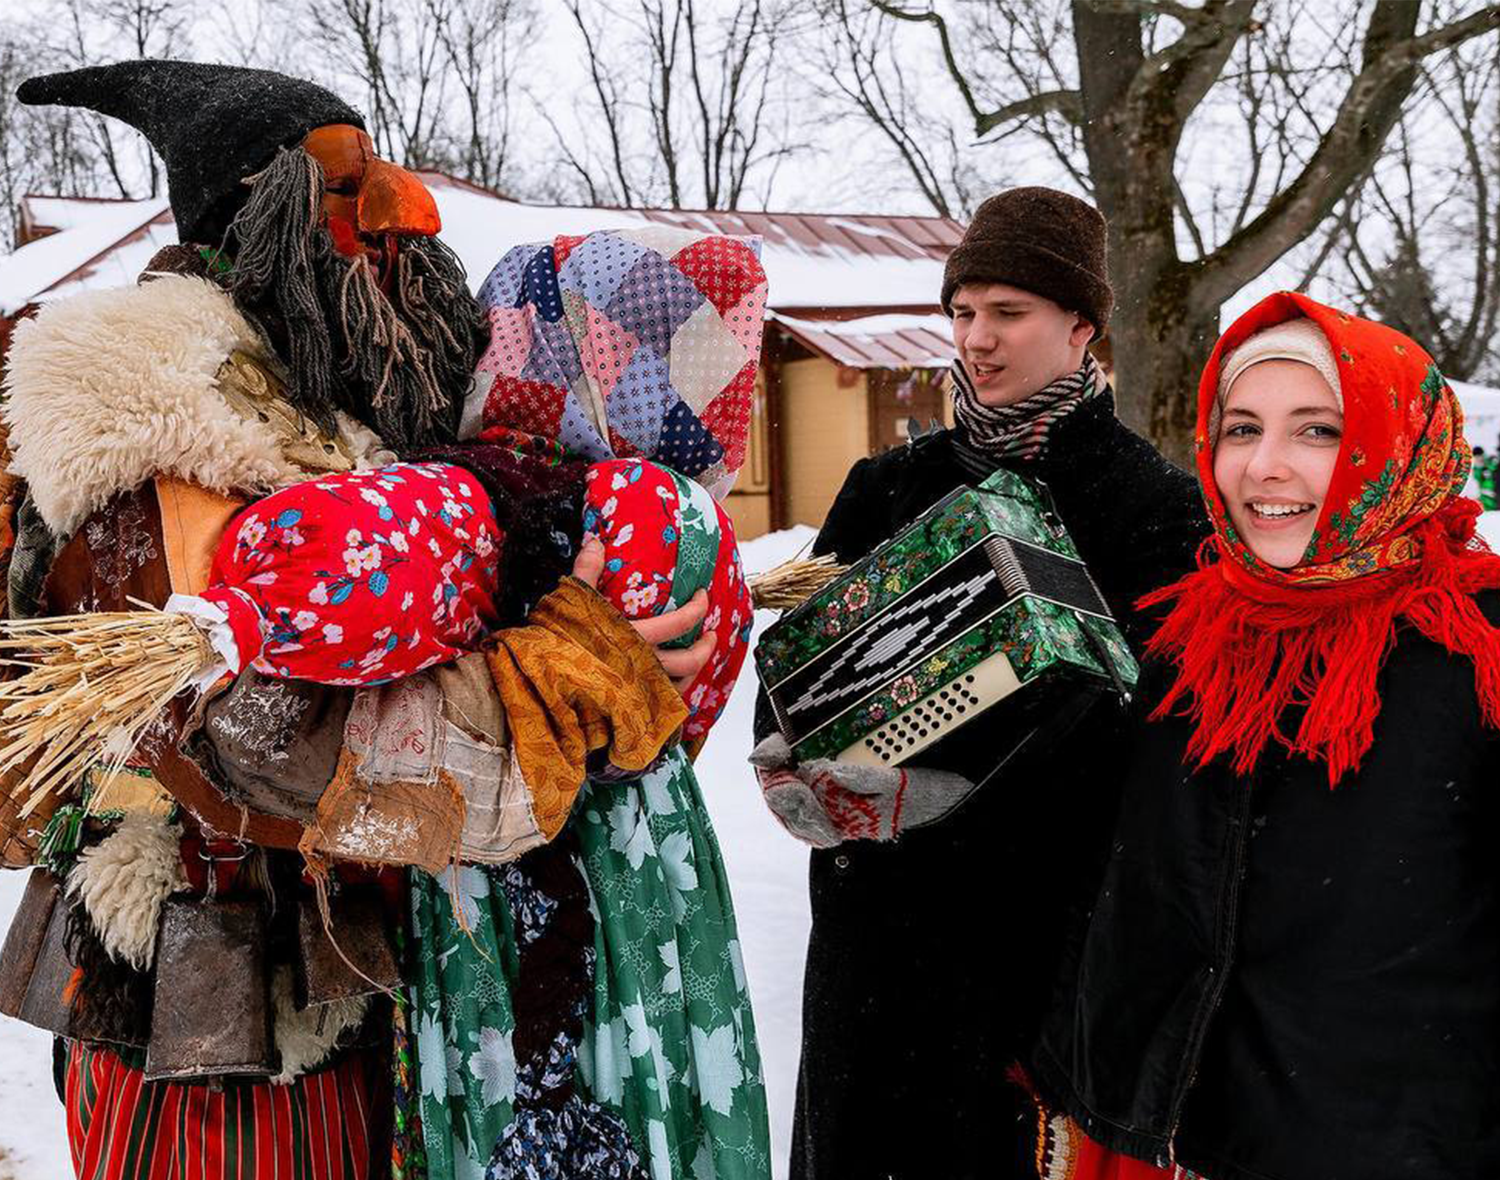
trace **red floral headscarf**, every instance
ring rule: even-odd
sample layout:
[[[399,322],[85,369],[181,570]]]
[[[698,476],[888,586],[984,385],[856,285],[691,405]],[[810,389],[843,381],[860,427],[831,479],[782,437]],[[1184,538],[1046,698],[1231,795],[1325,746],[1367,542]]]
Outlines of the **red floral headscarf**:
[[[1176,664],[1179,675],[1152,717],[1184,712],[1197,723],[1186,757],[1200,765],[1229,753],[1236,773],[1250,773],[1267,742],[1327,763],[1330,786],[1358,765],[1371,745],[1380,703],[1375,682],[1399,621],[1473,662],[1484,720],[1500,729],[1500,633],[1483,617],[1472,597],[1480,589],[1500,587],[1500,563],[1474,535],[1479,504],[1460,496],[1472,462],[1458,401],[1424,348],[1389,327],[1347,315],[1295,293],[1277,293],[1246,312],[1220,337],[1200,381],[1196,449],[1200,483],[1215,531],[1200,555],[1199,570],[1141,600],[1142,607],[1173,604],[1147,650]],[[1335,469],[1307,553],[1296,567],[1280,570],[1259,560],[1233,529],[1213,474],[1214,439],[1209,435],[1223,358],[1257,332],[1298,317],[1308,317],[1327,337],[1337,364],[1343,400],[1344,432]],[[1302,709],[1295,734],[1282,731],[1289,705]]]

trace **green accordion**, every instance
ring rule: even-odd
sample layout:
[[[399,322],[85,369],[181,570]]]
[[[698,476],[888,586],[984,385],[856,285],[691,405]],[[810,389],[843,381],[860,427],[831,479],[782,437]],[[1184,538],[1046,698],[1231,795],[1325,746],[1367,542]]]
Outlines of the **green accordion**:
[[[755,650],[758,669],[780,729],[800,760],[827,758],[869,765],[901,765],[974,719],[987,718],[982,737],[995,736],[997,759],[1065,715],[1073,716],[1103,691],[1128,697],[1140,671],[1103,598],[1041,487],[1001,468],[976,488],[961,488],[945,498],[857,565],[767,629]]]

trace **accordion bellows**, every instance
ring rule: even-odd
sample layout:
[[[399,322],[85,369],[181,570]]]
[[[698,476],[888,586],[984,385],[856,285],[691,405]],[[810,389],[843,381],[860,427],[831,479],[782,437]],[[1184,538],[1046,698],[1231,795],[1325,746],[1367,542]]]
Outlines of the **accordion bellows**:
[[[1129,693],[1139,668],[1069,537],[1037,487],[1002,469],[976,487],[954,491],[855,567],[768,629],[756,649],[757,665],[782,733],[801,761],[822,757],[878,765],[899,765],[1017,693],[1032,707],[1051,690]]]

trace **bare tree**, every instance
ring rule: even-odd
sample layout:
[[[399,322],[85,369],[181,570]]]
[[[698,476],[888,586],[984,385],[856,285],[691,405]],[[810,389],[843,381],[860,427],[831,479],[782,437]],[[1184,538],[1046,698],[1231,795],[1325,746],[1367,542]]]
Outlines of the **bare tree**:
[[[510,160],[518,68],[518,50],[537,30],[537,13],[528,0],[423,0],[435,28],[454,90],[461,100],[462,119],[448,131],[456,152],[454,170],[463,178],[493,189],[502,186]]]
[[[87,113],[70,108],[24,106],[15,99],[16,88],[28,77],[47,70],[68,68],[71,58],[48,46],[39,26],[16,24],[0,30],[0,242],[14,242],[19,229],[19,205],[27,194],[91,195],[112,185],[106,168],[99,156],[94,126]]]
[[[368,130],[379,154],[416,169],[443,164],[441,123],[446,105],[445,57],[439,27],[450,9],[463,0],[437,0],[432,4],[410,0],[304,0],[300,14],[311,43],[322,55],[323,73],[361,83]]]
[[[1111,265],[1119,303],[1112,322],[1122,415],[1180,462],[1191,455],[1196,375],[1218,330],[1222,303],[1309,236],[1370,173],[1417,82],[1423,59],[1500,28],[1500,4],[1476,5],[1424,29],[1418,0],[1374,0],[1353,10],[1300,3],[1270,5],[1263,20],[1255,0],[1072,0],[1014,0],[1004,5],[966,5],[980,35],[960,41],[950,29],[950,10],[888,0],[867,0],[885,19],[926,27],[976,136],[985,144],[1017,123],[1044,145],[1109,218]],[[1226,169],[1243,188],[1236,201],[1215,178],[1180,169],[1185,134],[1193,120],[1232,101],[1254,128],[1246,169]],[[1345,62],[1335,47],[1358,27],[1358,57]],[[1308,40],[1326,34],[1315,61],[1300,60]],[[1225,129],[1212,124],[1203,130],[1211,148]]]
[[[964,153],[952,122],[928,100],[926,61],[918,54],[905,53],[894,24],[861,0],[825,0],[821,7],[828,24],[807,42],[818,51],[809,79],[816,91],[851,110],[856,121],[870,125],[909,173],[924,200],[941,216],[963,216],[970,213],[985,179],[975,169],[963,167]]]
[[[1428,98],[1421,109],[1404,115],[1392,136],[1392,149],[1375,169],[1368,184],[1345,200],[1307,266],[1322,269],[1352,304],[1424,342],[1447,376],[1468,379],[1500,375],[1500,227],[1496,223],[1496,203],[1500,188],[1500,59],[1482,43],[1457,47],[1423,67],[1422,87]]]
[[[589,201],[633,205],[660,201],[674,207],[739,208],[760,177],[766,177],[798,147],[787,136],[779,61],[784,35],[797,7],[789,0],[748,0],[736,5],[707,5],[698,0],[565,0],[565,7],[584,47],[589,102],[576,127],[563,128],[543,103],[540,116],[552,127],[563,163]],[[602,52],[608,28],[609,56]]]
[[[191,10],[187,0],[67,0],[62,27],[67,38],[62,48],[70,66],[77,67],[131,58],[173,57],[184,47]],[[159,162],[151,148],[139,134],[104,116],[93,114],[82,117],[97,155],[118,197],[125,198],[160,195],[164,183]]]

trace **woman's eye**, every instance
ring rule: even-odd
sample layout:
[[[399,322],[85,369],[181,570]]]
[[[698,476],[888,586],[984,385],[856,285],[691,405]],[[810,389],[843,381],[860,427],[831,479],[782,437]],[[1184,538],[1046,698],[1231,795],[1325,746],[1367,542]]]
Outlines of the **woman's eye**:
[[[1243,438],[1252,437],[1259,432],[1254,425],[1247,423],[1240,423],[1229,427],[1224,432],[1224,436],[1231,438]]]
[[[1308,425],[1306,430],[1307,434],[1319,440],[1336,440],[1341,438],[1341,432],[1338,428],[1323,424],[1315,424]]]

